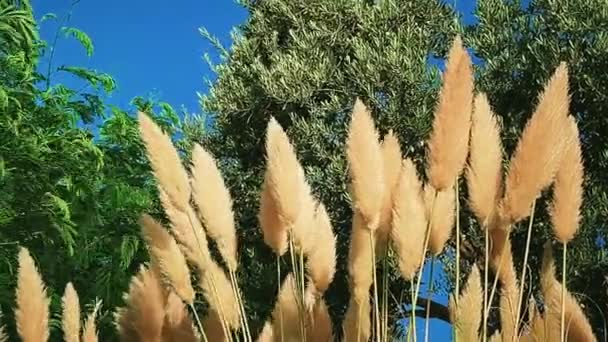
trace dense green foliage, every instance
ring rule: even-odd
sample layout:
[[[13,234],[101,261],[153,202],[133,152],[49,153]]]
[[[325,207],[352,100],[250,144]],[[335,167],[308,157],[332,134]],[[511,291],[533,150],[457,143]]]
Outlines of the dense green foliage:
[[[345,264],[352,214],[346,189],[347,179],[344,143],[349,114],[356,95],[370,105],[382,134],[393,128],[400,139],[404,153],[415,159],[422,173],[425,146],[440,80],[439,65],[454,34],[460,32],[476,57],[478,88],[488,93],[493,106],[503,121],[506,152],[510,152],[535,103],[535,96],[560,59],[570,63],[572,110],[580,120],[587,173],[585,210],[582,230],[569,249],[569,288],[580,296],[599,334],[603,328],[601,312],[608,304],[607,295],[600,285],[608,274],[607,228],[608,206],[608,121],[608,75],[608,7],[600,0],[566,2],[539,0],[523,7],[518,1],[478,0],[478,23],[462,28],[450,6],[435,1],[276,0],[268,1],[243,1],[251,16],[239,29],[231,49],[220,48],[222,62],[214,68],[218,77],[209,94],[203,97],[203,111],[212,114],[213,127],[206,133],[203,118],[180,116],[167,104],[136,97],[132,106],[151,114],[163,128],[177,139],[186,160],[192,143],[200,142],[217,157],[235,201],[241,251],[240,279],[254,331],[267,319],[276,291],[275,255],[262,243],[257,218],[258,196],[264,167],[263,134],[270,114],[276,117],[293,141],[315,194],[327,205],[339,242],[339,272],[326,297],[337,328],[346,307],[348,296]],[[112,311],[118,304],[132,274],[146,258],[136,221],[142,212],[160,215],[155,186],[132,112],[105,105],[105,95],[116,88],[111,76],[81,67],[39,63],[41,55],[53,55],[52,47],[38,38],[38,28],[27,1],[0,0],[0,261],[0,304],[11,332],[16,246],[27,246],[36,259],[53,300],[53,312],[59,313],[59,298],[67,281],[73,281],[83,303],[92,303],[96,296],[103,300],[101,338],[111,336]],[[483,245],[477,225],[465,211],[462,217],[466,232],[463,253],[467,266],[482,257]],[[68,17],[46,16],[50,20],[61,20],[59,36],[80,41],[89,56],[94,52],[93,42],[84,32],[69,26]],[[536,270],[541,244],[549,238],[545,208],[539,208],[531,265]],[[79,91],[53,82],[56,73],[69,73],[83,83]],[[515,256],[522,256],[523,235],[519,229],[514,236]],[[393,292],[407,290],[394,271]],[[451,279],[437,279],[446,291],[451,289]],[[444,258],[445,269],[453,268],[452,259]]]
[[[205,139],[205,144],[226,163],[225,171],[236,199],[243,246],[247,246],[242,258],[245,270],[242,279],[254,319],[263,319],[270,308],[267,298],[273,295],[273,255],[260,242],[256,219],[257,197],[263,169],[263,131],[270,115],[274,115],[287,130],[297,147],[297,151],[316,194],[328,207],[340,243],[341,272],[326,296],[337,324],[347,304],[344,262],[351,222],[351,212],[346,187],[344,144],[349,111],[357,95],[372,107],[374,117],[382,133],[392,128],[401,140],[403,151],[418,162],[421,169],[440,78],[437,69],[454,34],[460,32],[476,58],[479,90],[487,92],[504,125],[507,157],[511,151],[518,135],[535,106],[537,93],[561,59],[569,62],[572,79],[572,110],[581,122],[587,173],[587,195],[582,230],[570,249],[569,286],[574,292],[588,294],[580,297],[600,333],[603,325],[601,313],[608,301],[600,285],[607,275],[608,255],[597,239],[606,238],[607,196],[606,171],[608,121],[605,116],[608,81],[604,72],[608,58],[606,27],[608,7],[599,1],[569,1],[567,6],[555,1],[533,1],[525,7],[518,1],[479,0],[477,11],[479,22],[469,27],[459,26],[450,7],[431,1],[275,1],[249,2],[250,19],[242,26],[231,51],[216,69],[219,77],[203,104],[204,110],[215,114],[215,131]],[[462,252],[467,265],[483,258],[483,243],[478,226],[465,210],[462,216],[466,231]],[[531,268],[537,269],[540,246],[550,237],[545,208],[540,208],[537,216]],[[516,256],[523,257],[523,228],[513,235]],[[445,258],[445,268],[453,275],[453,259]],[[450,279],[440,279],[444,289],[451,291]],[[394,291],[403,290],[403,285],[395,282]]]

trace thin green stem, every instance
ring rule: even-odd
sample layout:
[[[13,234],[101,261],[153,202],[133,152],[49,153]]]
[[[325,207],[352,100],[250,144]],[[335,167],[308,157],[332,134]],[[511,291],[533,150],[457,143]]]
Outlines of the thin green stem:
[[[201,334],[203,338],[203,341],[208,342],[209,342],[207,337],[202,326],[200,319],[197,312],[194,307],[193,303],[192,302],[189,306],[194,316],[198,327]]]
[[[561,305],[561,325],[560,323],[561,331],[561,341],[564,342],[565,340],[565,305],[566,283],[566,277],[567,271],[566,273],[567,259],[567,243],[565,242],[563,243],[562,262],[562,282]]]
[[[514,340],[518,337],[519,325],[519,320],[521,313],[521,307],[523,299],[523,293],[525,282],[526,273],[527,267],[526,267],[529,255],[530,246],[531,240],[531,236],[535,211],[536,201],[534,201],[531,208],[531,213],[528,228],[526,241],[526,245],[524,254],[524,258],[522,266],[522,272],[520,289],[518,298],[517,313],[515,323]]]
[[[434,269],[435,259],[433,256],[430,261],[431,262],[429,274],[429,288],[427,292],[428,292],[428,300],[426,303],[426,308],[425,327],[425,331],[424,342],[428,342],[429,338],[429,332],[430,310],[430,306],[433,295],[434,289],[434,283],[433,279],[434,275]]]

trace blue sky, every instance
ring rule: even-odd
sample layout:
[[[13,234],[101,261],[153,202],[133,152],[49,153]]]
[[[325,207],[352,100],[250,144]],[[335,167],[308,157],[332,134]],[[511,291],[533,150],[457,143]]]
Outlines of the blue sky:
[[[203,60],[203,53],[214,54],[215,50],[199,33],[199,27],[204,26],[227,47],[231,46],[230,33],[234,26],[243,23],[247,17],[247,12],[232,0],[181,0],[177,1],[143,0],[81,0],[74,8],[68,25],[81,29],[92,38],[95,48],[94,55],[88,59],[84,50],[75,40],[61,39],[57,43],[53,65],[58,66],[63,64],[89,67],[110,74],[116,79],[118,88],[106,102],[126,108],[132,97],[149,94],[178,108],[184,106],[190,112],[199,112],[197,92],[204,93],[208,91],[204,78],[214,79],[214,75]],[[72,0],[32,0],[37,20],[50,11],[57,14],[59,21],[69,12]],[[431,340],[444,341],[450,339],[450,325],[434,320],[431,324]],[[448,0],[462,13],[465,24],[474,20],[472,15],[475,0]],[[41,36],[51,43],[60,25],[56,20],[41,23]],[[71,80],[57,74],[52,80],[70,84]],[[438,302],[447,303],[447,295],[434,297]],[[420,337],[422,337],[423,320],[417,322]],[[49,60],[42,60],[42,67],[45,71]],[[425,267],[423,282],[427,279],[427,271]],[[421,295],[426,295],[424,286]]]

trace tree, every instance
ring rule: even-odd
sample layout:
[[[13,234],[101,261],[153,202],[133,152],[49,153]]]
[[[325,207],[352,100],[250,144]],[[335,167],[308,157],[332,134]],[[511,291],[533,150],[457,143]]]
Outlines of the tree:
[[[60,298],[68,281],[72,281],[84,304],[93,303],[96,297],[102,298],[101,338],[105,340],[114,335],[113,309],[122,303],[122,292],[127,289],[130,278],[147,258],[140,236],[138,220],[143,212],[160,215],[155,186],[139,136],[136,119],[131,111],[105,106],[104,97],[116,88],[113,78],[107,74],[76,66],[56,66],[49,57],[49,65],[39,63],[40,57],[51,52],[53,47],[38,38],[38,27],[27,1],[3,1],[0,8],[0,185],[0,261],[0,301],[10,332],[14,332],[12,315],[15,281],[15,258],[18,245],[27,247],[36,259],[52,300],[52,313],[60,312]],[[150,113],[164,129],[173,134],[190,135],[181,131],[183,125],[178,115],[168,104],[145,98],[135,98],[133,107]],[[84,32],[69,26],[70,13],[61,19],[51,14],[44,17],[61,21],[58,37],[72,37],[78,40],[88,52],[93,52],[93,43]],[[77,90],[53,81],[56,73],[71,73],[79,82]],[[188,119],[189,124],[195,125],[197,120]],[[98,128],[96,121],[102,122]]]
[[[460,27],[454,12],[447,4],[431,1],[277,1],[245,2],[251,18],[240,28],[231,51],[220,48],[222,62],[215,67],[218,78],[203,102],[203,110],[213,114],[214,128],[202,141],[220,160],[235,199],[243,248],[241,281],[248,296],[249,310],[258,327],[270,310],[268,298],[275,294],[274,267],[272,253],[261,243],[256,213],[263,166],[263,132],[270,116],[275,116],[293,140],[315,193],[328,207],[339,242],[339,265],[344,266],[352,215],[347,194],[344,150],[345,130],[354,99],[358,96],[370,105],[382,135],[393,128],[402,143],[402,150],[421,167],[439,82],[438,69],[453,35],[460,31],[477,59],[477,87],[489,94],[492,104],[503,120],[507,154],[512,151],[517,137],[535,105],[537,93],[561,58],[569,61],[572,80],[572,110],[582,122],[588,180],[584,222],[569,259],[570,274],[577,274],[568,286],[575,292],[589,293],[587,278],[593,272],[598,284],[604,280],[607,261],[605,247],[598,248],[606,235],[606,177],[602,173],[607,161],[605,107],[606,77],[601,71],[606,65],[606,36],[600,28],[606,25],[606,6],[598,2],[571,1],[566,7],[552,1],[534,1],[525,8],[519,1],[479,0],[477,11],[479,22],[465,28]],[[465,226],[462,246],[463,264],[468,265],[483,258],[483,239],[463,200],[462,220]],[[347,300],[345,271],[342,267],[327,296],[334,323],[340,322]],[[551,235],[546,223],[546,208],[540,208],[534,231],[540,237],[529,265],[538,270],[540,246]],[[591,307],[605,307],[608,300],[597,286],[596,303],[581,297],[591,315],[600,323],[600,311]],[[524,235],[520,230],[513,235],[514,255],[523,255]],[[453,268],[453,259],[444,259],[446,270]],[[394,289],[398,290],[404,286],[396,280]],[[432,308],[439,316],[442,308],[438,306]],[[450,288],[452,278],[444,286]]]
[[[274,255],[262,244],[256,216],[261,178],[264,167],[263,156],[264,130],[271,114],[279,121],[295,144],[300,159],[315,193],[328,208],[339,243],[339,273],[326,297],[336,324],[340,322],[349,297],[345,268],[352,214],[346,190],[347,178],[344,150],[345,135],[354,99],[358,96],[371,106],[382,135],[392,128],[397,133],[407,154],[415,158],[419,165],[424,153],[424,140],[430,128],[431,114],[439,84],[439,70],[426,62],[428,57],[442,54],[457,27],[453,12],[449,7],[433,1],[273,1],[248,3],[250,18],[242,28],[230,54],[223,56],[226,61],[216,67],[218,80],[203,101],[204,112],[215,113],[213,129],[202,141],[220,160],[235,200],[243,249],[241,279],[255,326],[259,328],[271,309],[269,298],[276,294]]]

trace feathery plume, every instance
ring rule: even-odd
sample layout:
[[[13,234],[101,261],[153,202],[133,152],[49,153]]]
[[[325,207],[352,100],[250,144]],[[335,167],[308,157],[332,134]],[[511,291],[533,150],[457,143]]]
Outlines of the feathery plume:
[[[144,237],[147,243],[152,258],[159,267],[162,274],[168,281],[171,286],[184,302],[191,304],[193,303],[195,294],[191,284],[189,270],[185,259],[173,237],[155,220],[150,215],[143,215],[140,221]]]
[[[499,303],[501,327],[501,333],[503,341],[512,341],[518,335],[517,309],[519,293],[519,287],[516,280],[510,278],[507,282],[502,284],[502,286]]]
[[[62,302],[62,325],[65,342],[80,342],[80,308],[78,295],[71,282],[66,285]]]
[[[553,180],[562,159],[564,147],[569,143],[569,139],[564,139],[564,133],[567,129],[568,122],[567,118],[569,107],[568,82],[568,71],[565,63],[561,63],[547,84],[534,113],[526,125],[511,161],[505,183],[505,192],[501,205],[501,215],[512,224],[526,218],[530,213],[530,208],[543,189],[549,186]]]
[[[448,55],[446,70],[443,75],[443,83],[435,113],[433,128],[429,142],[429,179],[434,188],[440,191],[451,189],[464,166],[467,157],[473,90],[473,76],[471,60],[462,43],[460,36],[457,36],[453,42]]]
[[[469,163],[466,173],[471,208],[481,224],[488,224],[498,202],[502,185],[502,147],[500,137],[500,130],[496,118],[491,109],[485,94],[481,93],[475,97],[471,131]]]
[[[194,202],[198,208],[203,223],[209,236],[216,242],[219,251],[227,266],[231,271],[235,271],[238,267],[237,258],[237,243],[232,205],[232,200],[229,192],[224,183],[223,178],[212,155],[196,143],[192,157],[192,189]]]
[[[212,258],[209,252],[207,239],[203,228],[200,223],[195,217],[194,212],[190,206],[184,211],[180,211],[170,202],[167,194],[160,188],[159,195],[160,201],[170,221],[171,230],[179,242],[179,246],[185,256],[189,260],[199,268],[205,268]]]
[[[222,320],[227,324],[228,328],[237,329],[240,327],[240,314],[238,302],[231,284],[223,269],[213,261],[208,264],[206,269],[200,271],[200,286],[209,304],[210,308],[218,313]]]
[[[517,277],[513,262],[510,239],[509,236],[509,230],[507,229],[494,228],[489,230],[490,245],[489,262],[490,266],[494,272],[499,272],[498,276],[502,285],[516,283],[517,281]]]
[[[158,341],[167,342],[199,342],[200,340],[186,307],[178,295],[171,291],[166,298],[166,304],[164,310],[166,312],[161,334],[162,338]]]
[[[412,280],[420,266],[420,259],[422,261],[427,221],[425,215],[425,205],[423,197],[421,184],[415,167],[413,163],[410,159],[405,159],[402,164],[400,178],[393,199],[394,199],[392,221],[391,239],[399,258],[398,261],[401,273],[405,280]]]
[[[351,295],[360,300],[369,296],[369,290],[373,282],[372,251],[369,238],[370,231],[366,229],[362,219],[359,213],[354,213],[350,241],[348,261],[348,270],[351,288]]]
[[[269,322],[267,321],[264,325],[264,326],[261,332],[256,340],[256,342],[273,342],[275,341],[273,333],[273,325]]]
[[[543,258],[541,274],[541,288],[545,301],[545,317],[546,321],[554,321],[553,325],[559,327],[561,319],[561,306],[562,285],[555,277],[555,269],[552,251],[550,243],[546,243]],[[565,311],[566,341],[598,341],[594,335],[591,327],[584,313],[575,298],[566,290],[565,297]],[[556,340],[559,340],[560,329],[558,328],[555,333]]]
[[[562,243],[566,243],[572,240],[578,229],[580,217],[580,209],[583,198],[583,168],[578,128],[576,123],[573,117],[569,117],[569,122],[568,131],[571,143],[565,147],[564,154],[557,172],[554,187],[553,201],[551,208],[551,220],[554,233],[558,241]]]
[[[266,180],[270,196],[274,202],[279,218],[285,227],[292,227],[295,223],[300,213],[301,201],[301,195],[305,190],[302,188],[305,183],[304,178],[304,172],[298,160],[295,152],[286,134],[283,129],[274,118],[271,118],[267,126],[266,147],[267,159]]]
[[[49,310],[49,300],[46,294],[46,289],[41,277],[29,252],[26,248],[20,247],[18,258],[18,275],[16,297],[16,302],[17,308],[15,312],[15,317],[18,334],[24,342],[40,342],[47,341],[49,336],[48,326]]]
[[[383,204],[380,216],[380,221],[377,233],[377,255],[385,255],[389,237],[391,232],[392,222],[393,198],[397,191],[397,187],[400,175],[402,165],[401,151],[398,139],[392,130],[384,137],[381,148],[383,163],[385,189],[383,197]]]
[[[346,144],[349,169],[352,185],[353,202],[356,209],[360,214],[367,228],[374,230],[378,227],[385,188],[382,154],[377,132],[371,114],[360,99],[356,99],[351,120]]]
[[[454,224],[455,216],[455,209],[456,199],[453,187],[443,191],[436,191],[430,184],[426,184],[424,190],[425,206],[427,219],[430,223],[429,249],[433,255],[437,256],[442,252],[445,245],[451,236]]]
[[[336,268],[336,239],[333,233],[331,223],[325,206],[320,202],[315,212],[314,223],[315,230],[314,235],[316,241],[314,244],[314,249],[309,253],[307,263],[310,277],[317,291],[322,294],[327,290],[333,279]]]
[[[265,178],[262,188],[260,199],[258,218],[263,235],[264,241],[277,255],[281,256],[287,251],[288,245],[288,233],[286,228],[282,223],[278,215],[278,211],[271,197],[269,187]]]
[[[281,286],[281,290],[276,301],[274,309],[272,313],[273,321],[273,335],[276,341],[299,341],[303,340],[302,333],[299,326],[296,322],[299,322],[302,314],[300,311],[297,299],[296,283],[293,274],[289,273]]]
[[[346,312],[343,324],[344,341],[363,342],[369,341],[371,334],[371,327],[370,314],[371,310],[369,298],[367,297],[361,299],[361,300],[351,297],[348,308]]]
[[[164,307],[164,297],[160,282],[155,273],[147,269],[142,266],[136,276],[132,277],[129,287],[129,291],[125,296],[126,307],[119,309],[116,315],[116,320],[121,341],[143,341],[160,342],[165,312]]]
[[[181,160],[177,151],[173,145],[170,137],[162,131],[160,127],[146,114],[139,112],[138,114],[140,133],[143,141],[146,147],[146,151],[153,171],[160,185],[166,193],[172,204],[176,206],[178,210],[185,211],[190,199],[191,192],[187,174],[182,164]]]
[[[313,341],[324,342],[328,342],[333,341],[332,327],[332,323],[327,306],[325,302],[322,297],[317,299],[310,315],[311,321],[307,326],[308,331],[306,336],[308,340]]]
[[[450,314],[456,327],[456,332],[458,340],[467,341],[477,341],[478,337],[478,332],[482,318],[483,302],[483,293],[479,271],[475,264],[472,269],[463,292],[459,298],[458,305],[456,305],[453,297],[450,298],[449,305]]]
[[[82,339],[83,342],[96,342],[98,341],[96,324],[95,321],[99,310],[101,306],[101,301],[97,301],[97,302],[92,312],[88,316],[85,322],[83,330]]]

